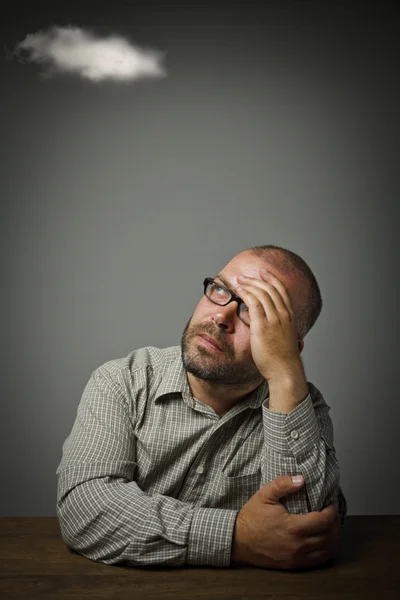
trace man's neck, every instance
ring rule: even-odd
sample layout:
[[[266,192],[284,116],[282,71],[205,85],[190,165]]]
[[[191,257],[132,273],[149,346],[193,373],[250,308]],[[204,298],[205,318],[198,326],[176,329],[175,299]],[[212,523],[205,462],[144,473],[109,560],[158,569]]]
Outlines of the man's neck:
[[[204,381],[196,377],[190,373],[186,372],[189,385],[192,395],[196,399],[210,406],[221,416],[225,414],[241,400],[247,396],[253,391],[260,386],[263,381],[262,379],[256,383],[244,385],[236,384],[230,385]]]

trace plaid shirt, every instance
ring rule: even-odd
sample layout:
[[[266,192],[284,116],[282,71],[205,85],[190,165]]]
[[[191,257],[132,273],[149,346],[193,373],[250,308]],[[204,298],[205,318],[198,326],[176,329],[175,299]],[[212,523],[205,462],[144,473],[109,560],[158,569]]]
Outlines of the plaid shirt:
[[[163,349],[148,347],[133,351],[127,357],[107,362],[93,372],[83,392],[72,431],[64,443],[61,462],[58,467],[57,514],[65,543],[89,559],[109,564],[125,561],[129,566],[160,565],[168,566],[199,565],[229,566],[235,520],[239,510],[261,486],[282,475],[304,474],[305,486],[281,500],[290,513],[317,511],[337,500],[343,525],[347,510],[345,499],[339,486],[339,468],[333,444],[333,429],[328,406],[315,386],[308,381],[310,395],[288,414],[270,411],[268,407],[268,386],[265,382],[221,417],[211,407],[192,397],[182,362],[180,346]]]

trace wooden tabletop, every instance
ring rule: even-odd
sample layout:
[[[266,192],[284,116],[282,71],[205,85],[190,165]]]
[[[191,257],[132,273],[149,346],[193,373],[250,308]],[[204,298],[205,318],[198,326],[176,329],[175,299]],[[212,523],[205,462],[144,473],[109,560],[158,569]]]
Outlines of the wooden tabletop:
[[[112,566],[94,562],[68,549],[61,538],[58,520],[53,517],[0,517],[0,598],[5,600],[46,598],[53,599],[110,599],[151,600],[168,599],[175,600],[202,599],[257,600],[261,599],[288,600],[317,600],[321,599],[360,600],[400,600],[400,516],[349,516],[346,521],[338,556],[328,564],[315,570],[283,572],[249,567],[212,568],[208,567],[193,567],[171,568]]]

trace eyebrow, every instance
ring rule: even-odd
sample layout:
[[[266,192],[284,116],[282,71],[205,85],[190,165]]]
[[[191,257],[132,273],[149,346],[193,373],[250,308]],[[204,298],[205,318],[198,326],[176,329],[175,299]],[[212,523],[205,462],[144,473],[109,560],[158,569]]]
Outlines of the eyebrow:
[[[231,289],[230,284],[226,278],[222,275],[221,274],[217,274],[214,278],[214,279],[216,278],[220,279],[224,286],[225,287],[226,287],[229,292],[236,296],[238,295]]]

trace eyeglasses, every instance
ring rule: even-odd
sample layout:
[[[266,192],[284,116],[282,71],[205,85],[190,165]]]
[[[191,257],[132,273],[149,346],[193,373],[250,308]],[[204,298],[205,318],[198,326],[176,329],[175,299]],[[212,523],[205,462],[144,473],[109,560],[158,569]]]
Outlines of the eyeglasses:
[[[206,278],[203,283],[204,287],[204,294],[209,300],[218,305],[225,306],[231,302],[236,301],[238,304],[236,312],[239,318],[248,326],[250,325],[250,318],[248,309],[241,298],[230,292],[227,288],[210,278]]]

